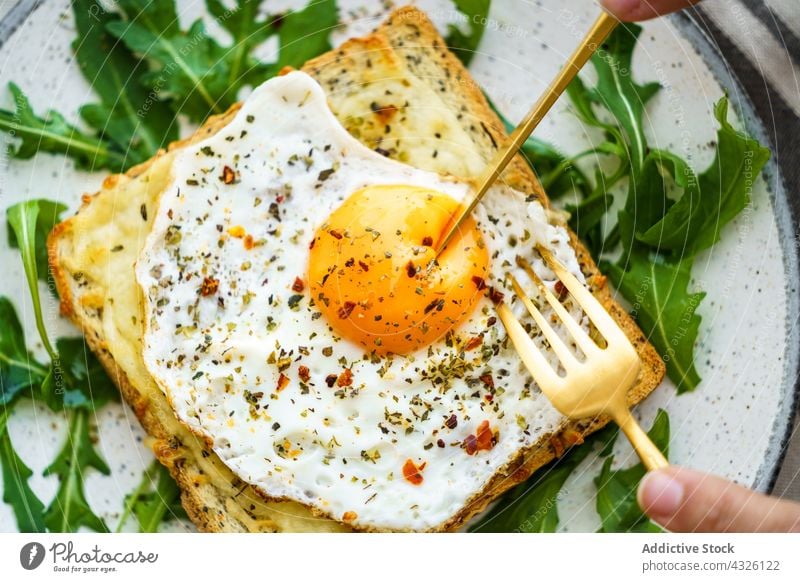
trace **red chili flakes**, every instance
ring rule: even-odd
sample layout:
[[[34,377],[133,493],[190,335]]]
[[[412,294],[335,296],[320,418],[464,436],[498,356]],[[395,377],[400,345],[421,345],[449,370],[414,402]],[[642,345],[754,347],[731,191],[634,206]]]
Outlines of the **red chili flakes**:
[[[288,377],[284,373],[280,373],[277,383],[276,387],[276,391],[279,392],[287,387],[290,381]]]
[[[504,298],[504,294],[500,291],[494,287],[489,287],[488,297],[493,303],[498,304],[502,302]]]
[[[470,434],[465,438],[463,442],[463,446],[465,450],[468,455],[473,455],[478,451],[477,444],[477,439],[474,435]]]
[[[352,511],[347,511],[343,513],[342,517],[342,521],[348,523],[356,520],[358,516],[356,512]]]
[[[488,318],[487,322],[487,326],[489,326],[490,327],[495,325],[497,321],[497,318],[494,316],[492,316]]]
[[[559,300],[562,301],[568,296],[568,291],[564,284],[559,280],[557,280],[554,287]]]
[[[226,165],[223,168],[223,172],[220,179],[224,184],[229,185],[234,182],[236,177],[235,173],[233,169]]]
[[[331,374],[327,375],[325,380],[326,384],[329,388],[332,388],[336,383],[337,379],[337,375],[335,374]]]
[[[495,442],[495,436],[488,421],[484,420],[480,424],[477,430],[476,437],[477,451],[487,450],[486,451],[493,449]]]
[[[200,290],[202,296],[205,297],[211,296],[217,292],[219,284],[218,280],[211,277],[205,277],[202,283]]]
[[[440,448],[445,448],[445,443],[443,439],[438,439],[437,442],[437,446]]]
[[[486,287],[486,283],[484,279],[481,277],[476,275],[471,278],[472,282],[476,285],[477,290],[481,291],[485,289]]]
[[[494,383],[493,378],[491,374],[484,374],[480,376],[479,375],[479,380],[486,386],[492,388],[490,387],[494,387]]]
[[[350,387],[353,383],[353,375],[351,369],[347,368],[337,377],[336,382],[337,387]]]
[[[244,236],[243,242],[244,248],[247,250],[252,250],[255,246],[255,242],[252,236],[253,235],[248,234]]]
[[[490,426],[489,421],[482,421],[478,427],[475,435],[471,434],[466,437],[463,442],[463,447],[468,455],[473,455],[480,451],[491,450],[495,445],[499,435],[493,431]]]
[[[410,278],[414,278],[417,274],[417,270],[413,262],[409,261],[406,266],[406,272],[408,277]]]
[[[338,317],[341,319],[345,319],[349,318],[356,305],[354,302],[349,301],[345,301],[342,305],[338,310]]]
[[[458,421],[456,416],[457,415],[453,414],[448,418],[447,418],[445,422],[445,426],[450,429],[454,429],[458,426]]]
[[[303,292],[304,288],[304,283],[303,281],[300,277],[296,277],[293,284],[291,288],[293,292],[299,293]]]
[[[433,244],[433,240],[431,236],[427,236],[422,239],[422,245],[427,247],[431,247]]]
[[[360,267],[364,272],[368,272],[369,271],[369,267],[366,262],[360,260],[358,263]]]
[[[310,371],[308,367],[303,365],[300,365],[298,369],[298,375],[303,382],[308,382],[310,378]]]
[[[465,346],[465,351],[470,351],[475,349],[482,345],[483,341],[483,335],[478,335],[473,337],[469,340]]]
[[[332,229],[328,231],[329,234],[335,238],[335,239],[340,240],[344,237],[343,236],[339,231]]]
[[[423,481],[422,472],[427,464],[424,461],[421,465],[417,466],[412,459],[407,459],[402,468],[404,478],[410,483],[414,485],[421,485]]]

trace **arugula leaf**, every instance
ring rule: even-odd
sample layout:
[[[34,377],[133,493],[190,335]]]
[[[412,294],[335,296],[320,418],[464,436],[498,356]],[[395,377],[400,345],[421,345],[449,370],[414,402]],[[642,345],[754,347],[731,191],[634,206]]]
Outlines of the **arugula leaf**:
[[[0,410],[6,409],[21,395],[39,384],[44,378],[48,370],[45,366],[36,361],[25,346],[24,333],[14,307],[6,297],[0,297]]]
[[[105,475],[110,475],[110,469],[93,447],[89,418],[90,410],[81,408],[73,411],[70,416],[69,429],[66,442],[56,459],[45,471],[44,475],[57,475],[61,481],[55,497],[45,512],[44,521],[50,532],[76,532],[82,525],[100,533],[109,531],[104,521],[93,512],[86,499],[84,489],[85,471],[92,467]]]
[[[637,240],[662,250],[672,250],[676,256],[689,257],[719,241],[721,229],[748,205],[754,181],[770,158],[770,151],[763,147],[753,138],[735,130],[727,120],[728,100],[723,97],[715,107],[715,115],[720,124],[718,132],[716,155],[709,168],[697,177],[685,164],[674,163],[670,173],[684,191],[680,199],[668,209],[659,221],[642,230],[637,220]]]
[[[39,200],[30,200],[13,205],[7,209],[7,222],[13,233],[19,247],[29,289],[34,306],[34,312],[37,328],[44,346],[51,360],[56,358],[56,352],[49,340],[43,319],[38,284],[38,265],[36,247],[37,226],[40,209]]]
[[[594,481],[597,488],[596,507],[602,523],[600,531],[605,533],[618,532],[660,532],[664,530],[650,521],[642,512],[637,503],[636,494],[640,482],[647,470],[641,463],[627,469],[612,470],[613,456],[606,459],[600,474]],[[655,420],[648,434],[664,455],[668,456],[670,432],[669,418],[665,410],[659,410]]]
[[[664,359],[670,377],[676,383],[679,394],[694,390],[701,380],[696,370],[693,359],[693,349],[697,338],[701,317],[695,312],[706,294],[702,292],[690,294],[688,290],[692,260],[672,261],[637,250],[629,255],[626,263],[614,264],[604,263],[603,267],[616,287],[633,304],[631,312],[648,338],[652,342]]]
[[[165,103],[150,96],[140,79],[149,72],[147,65],[139,60],[106,30],[106,26],[118,16],[104,10],[102,3],[97,0],[74,0],[73,9],[78,35],[72,45],[81,71],[101,100],[99,104],[88,104],[81,107],[80,114],[85,121],[118,147],[126,155],[125,164],[126,168],[142,162],[153,156],[162,147],[178,139],[178,128],[171,111]]]
[[[679,187],[692,181],[694,175],[690,167],[679,157],[663,151],[654,150],[646,157],[644,165],[637,176],[631,176],[625,206],[618,214],[618,224],[621,242],[626,253],[641,246],[637,238],[637,232],[643,232],[659,221],[674,203],[668,195],[668,187],[663,174],[669,174]]]
[[[50,110],[42,117],[37,116],[24,93],[16,84],[10,82],[8,86],[15,103],[15,111],[0,110],[0,129],[9,133],[18,140],[16,146],[10,146],[9,151],[12,156],[19,159],[29,159],[39,152],[55,153],[68,155],[75,160],[77,167],[90,170],[94,169],[107,168],[117,171],[125,167],[126,160],[124,154],[116,150],[106,141],[96,136],[86,134],[68,123],[60,113]]]
[[[258,84],[277,73],[285,66],[299,67],[307,60],[331,48],[329,37],[338,20],[335,0],[311,1],[304,10],[293,11],[271,22],[254,20],[260,2],[253,0],[241,0],[229,11],[217,0],[208,0],[209,11],[218,18],[219,24],[233,36],[233,45],[225,48],[208,35],[201,20],[195,21],[186,32],[179,29],[174,1],[154,2],[147,0],[122,0],[119,4],[127,20],[110,21],[106,27],[111,34],[122,41],[128,48],[154,64],[155,70],[142,77],[146,83],[171,98],[174,110],[185,114],[194,121],[202,121],[210,114],[223,112],[235,102],[239,89],[246,84]],[[276,62],[268,64],[260,63],[251,56],[252,50],[277,31],[281,51]]]
[[[139,524],[139,533],[154,533],[158,531],[159,524],[168,520],[186,518],[186,514],[180,502],[180,490],[165,467],[155,460],[145,472],[137,488],[130,494],[126,496],[125,507],[116,531],[120,532],[131,514],[135,515]]]
[[[228,84],[233,87],[241,82],[241,78],[249,74],[259,64],[251,56],[253,49],[265,41],[276,32],[277,25],[280,21],[276,19],[257,20],[261,0],[238,0],[234,7],[228,8],[219,0],[206,0],[206,5],[209,11],[216,19],[219,24],[230,33],[234,43],[230,50]]]
[[[466,33],[460,26],[452,24],[448,25],[448,32],[446,38],[447,45],[467,67],[473,58],[485,31],[491,4],[491,0],[454,0],[455,7],[465,16]]]
[[[50,274],[46,241],[54,225],[62,220],[61,216],[67,209],[67,205],[44,199],[37,199],[39,210],[35,227],[35,254],[38,279],[49,284]],[[9,224],[8,233],[8,243],[10,248],[20,249],[13,227]]]
[[[174,99],[174,107],[194,121],[202,121],[210,114],[221,114],[235,101],[235,95],[228,83],[228,77],[224,49],[206,33],[202,20],[196,20],[186,32],[180,31],[175,32],[176,26],[169,25],[174,6],[173,2],[151,2],[144,0],[136,2],[128,0],[120,6],[143,4],[139,13],[128,15],[129,21],[116,20],[109,22],[106,27],[111,34],[120,40],[131,50],[152,62],[156,69],[143,76],[143,80],[153,91],[157,90]]]
[[[597,86],[587,94],[592,102],[600,104],[612,113],[627,138],[630,164],[634,175],[643,167],[648,148],[642,124],[644,105],[660,90],[660,84],[653,82],[642,86],[632,80],[632,54],[642,30],[640,26],[626,23],[616,28],[603,45],[603,51],[596,52],[591,59],[598,76]],[[579,108],[586,113],[585,108]]]
[[[9,409],[5,408],[0,414],[0,467],[2,471],[3,489],[3,501],[11,506],[16,518],[18,530],[23,533],[40,533],[45,531],[44,516],[44,505],[35,494],[27,483],[33,473],[19,457],[14,449],[7,428],[7,421]]]
[[[279,22],[278,31],[280,50],[277,62],[267,68],[268,76],[276,75],[283,68],[287,66],[299,68],[307,61],[331,49],[329,38],[332,31],[338,24],[338,10],[335,0],[311,0],[303,10],[288,12]],[[257,82],[263,82],[266,78],[262,78]]]
[[[83,525],[98,531],[107,531],[105,524],[93,514],[86,501],[83,489],[83,470],[92,466],[105,474],[109,473],[108,467],[95,451],[90,437],[88,415],[92,410],[93,398],[98,406],[114,396],[106,381],[100,380],[100,369],[93,358],[87,361],[82,340],[57,340],[57,350],[51,344],[44,324],[37,280],[36,247],[37,224],[40,210],[39,202],[34,200],[16,204],[8,209],[8,222],[18,242],[34,307],[35,318],[41,339],[51,360],[51,365],[41,381],[40,391],[50,407],[55,410],[70,406],[70,427],[67,441],[58,457],[45,471],[45,475],[58,475],[60,479],[59,491],[44,514],[44,523],[51,532],[75,531]],[[19,354],[21,344],[16,344],[14,352]],[[99,389],[93,390],[92,379]],[[15,461],[9,453],[8,462]],[[20,337],[17,342],[25,342]]]
[[[60,408],[98,410],[109,402],[119,401],[119,392],[111,381],[97,358],[88,349],[83,337],[57,339],[56,344],[58,359],[53,365],[59,368],[63,379],[62,393],[58,397],[58,402],[54,403],[54,408]]]

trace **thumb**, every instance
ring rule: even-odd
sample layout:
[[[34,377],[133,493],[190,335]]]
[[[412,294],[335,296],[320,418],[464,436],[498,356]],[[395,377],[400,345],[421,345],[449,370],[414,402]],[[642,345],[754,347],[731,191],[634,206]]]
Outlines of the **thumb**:
[[[762,495],[718,477],[679,467],[665,469],[648,473],[640,484],[637,497],[639,504],[649,517],[671,531],[684,532],[800,532],[800,503],[780,500]]]
[[[601,2],[606,9],[619,19],[625,21],[638,21],[650,19],[655,17],[677,11],[697,3],[700,0],[601,0]]]

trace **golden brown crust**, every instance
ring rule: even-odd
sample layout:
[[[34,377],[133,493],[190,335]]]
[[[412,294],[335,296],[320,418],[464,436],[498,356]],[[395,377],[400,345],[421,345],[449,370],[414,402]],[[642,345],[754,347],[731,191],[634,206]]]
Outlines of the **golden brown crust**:
[[[411,6],[395,11],[375,33],[365,38],[350,40],[339,48],[308,62],[302,69],[317,79],[326,91],[332,108],[344,125],[368,145],[382,148],[390,120],[378,116],[365,122],[363,117],[347,110],[353,90],[362,90],[381,78],[371,78],[370,68],[407,75],[430,86],[453,112],[485,163],[506,137],[502,123],[489,106],[480,89],[458,59],[446,49],[444,42],[425,15]],[[72,319],[85,334],[90,348],[95,352],[148,434],[154,438],[153,450],[179,484],[182,492],[182,502],[193,522],[203,531],[249,531],[254,525],[235,516],[226,492],[216,491],[216,485],[208,480],[196,456],[214,455],[200,442],[186,443],[175,433],[174,424],[157,412],[160,405],[143,396],[117,364],[107,348],[102,332],[73,295],[70,275],[60,260],[61,244],[70,237],[72,218],[56,226],[48,242],[53,271],[62,301],[62,313]],[[441,532],[456,529],[482,510],[502,492],[524,480],[571,444],[606,424],[608,419],[566,423],[560,435],[549,435],[538,444],[521,453],[493,477],[481,493],[473,497],[465,508],[450,520],[436,529]],[[616,303],[586,248],[572,235],[580,264],[596,295],[633,342],[643,361],[642,377],[629,394],[630,403],[639,402],[659,384],[664,374],[664,363],[627,313]],[[518,156],[503,175],[503,180],[513,188],[536,196],[547,206],[549,201],[526,162]],[[224,114],[210,119],[194,136],[170,146],[170,152],[211,135],[227,123],[239,108],[237,104]],[[129,170],[125,175],[109,177],[100,193],[85,197],[83,209],[105,190],[144,175],[165,152],[160,152],[158,156]],[[418,144],[413,150],[402,150],[402,136],[391,144],[398,149],[389,152],[395,157],[412,156],[408,163],[420,166],[428,162],[419,155],[426,149]],[[235,490],[257,500],[258,492],[231,476]],[[464,163],[462,177],[472,177],[482,164]],[[356,85],[347,85],[345,71],[356,78]],[[260,531],[271,529],[262,523]]]

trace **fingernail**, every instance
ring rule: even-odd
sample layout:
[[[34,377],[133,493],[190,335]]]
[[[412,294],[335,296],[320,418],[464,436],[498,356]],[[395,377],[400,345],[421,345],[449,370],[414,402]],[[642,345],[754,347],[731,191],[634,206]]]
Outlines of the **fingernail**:
[[[603,0],[603,4],[605,5],[606,9],[618,17],[623,18],[631,14],[638,9],[641,3],[641,0]]]
[[[684,498],[684,490],[683,485],[668,473],[661,471],[654,471],[647,474],[640,484],[637,495],[640,506],[650,515],[667,516],[673,515],[680,507]]]

